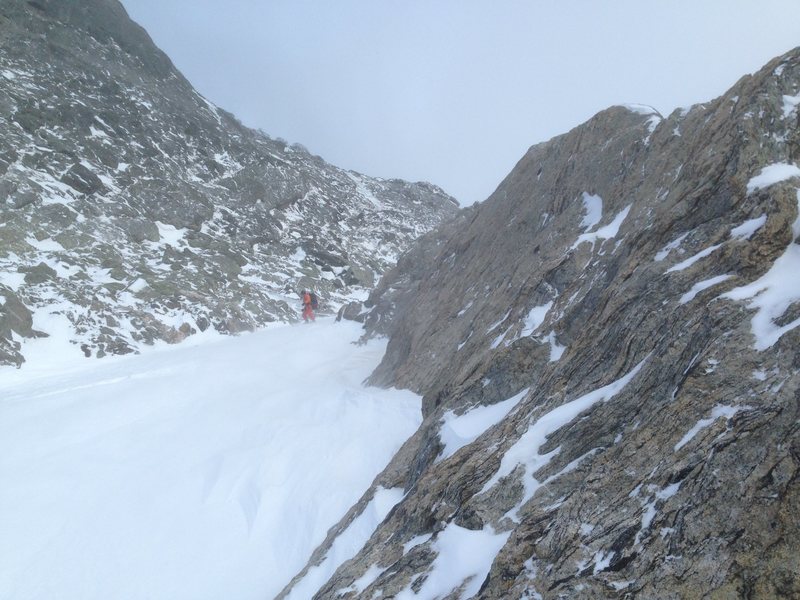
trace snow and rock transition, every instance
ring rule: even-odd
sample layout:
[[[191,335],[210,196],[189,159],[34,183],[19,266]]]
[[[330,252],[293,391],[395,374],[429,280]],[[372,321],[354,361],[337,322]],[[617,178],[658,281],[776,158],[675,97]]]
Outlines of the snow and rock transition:
[[[490,198],[421,239],[384,278],[366,304],[368,332],[389,334],[387,352],[371,381],[409,388],[423,395],[424,423],[375,482],[382,489],[401,488],[406,493],[350,561],[343,562],[312,598],[503,599],[800,598],[800,205],[800,52],[798,48],[741,80],[720,99],[663,117],[644,107],[612,107],[568,133],[531,148]],[[373,492],[367,492],[335,529],[285,594],[301,586]]]

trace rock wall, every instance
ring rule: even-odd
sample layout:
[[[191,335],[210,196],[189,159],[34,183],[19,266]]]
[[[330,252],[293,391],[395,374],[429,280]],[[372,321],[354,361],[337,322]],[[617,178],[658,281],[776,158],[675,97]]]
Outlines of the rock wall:
[[[567,134],[531,148],[488,200],[423,238],[383,279],[369,300],[368,333],[391,335],[387,353],[371,379],[375,384],[408,387],[424,395],[424,422],[357,506],[334,528],[308,565],[316,566],[380,487],[404,489],[405,494],[356,554],[338,568],[314,598],[800,598],[800,592],[800,276],[800,48],[742,79],[720,99],[663,117],[647,107],[612,107]]]

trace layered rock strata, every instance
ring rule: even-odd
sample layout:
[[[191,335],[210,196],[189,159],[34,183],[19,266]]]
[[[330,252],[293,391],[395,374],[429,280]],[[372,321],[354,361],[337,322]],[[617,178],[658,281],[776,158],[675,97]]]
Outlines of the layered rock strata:
[[[663,117],[647,107],[612,107],[566,134],[531,148],[488,200],[423,238],[385,277],[368,301],[367,330],[390,335],[388,350],[371,382],[410,388],[424,395],[424,422],[359,503],[342,520],[284,593],[287,597],[308,574],[329,564],[329,577],[314,598],[800,598],[800,110],[800,48],[742,79],[720,99]],[[405,494],[350,559],[330,567],[330,549],[383,488],[401,488]]]

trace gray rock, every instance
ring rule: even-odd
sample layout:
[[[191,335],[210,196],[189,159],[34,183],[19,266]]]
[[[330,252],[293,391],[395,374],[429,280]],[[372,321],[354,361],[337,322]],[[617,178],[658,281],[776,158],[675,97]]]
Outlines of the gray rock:
[[[0,295],[3,299],[0,308],[0,336],[7,338],[9,333],[12,331],[23,337],[33,337],[34,335],[32,327],[33,323],[31,312],[17,296],[9,289],[0,287]]]
[[[85,194],[92,194],[96,192],[100,192],[105,189],[101,181],[97,175],[82,164],[73,164],[70,168],[61,178],[61,182],[65,183],[79,192]]]
[[[185,314],[188,328],[201,329],[211,326],[230,334],[276,322],[299,319],[295,292],[301,283],[326,298],[325,312],[332,313],[372,285],[367,269],[380,275],[415,238],[456,213],[456,202],[435,186],[375,179],[339,169],[305,151],[246,128],[232,116],[202,98],[116,0],[56,1],[5,0],[0,5],[0,72],[5,73],[0,88],[0,272],[28,274],[14,293],[33,311],[59,310],[73,322],[75,347],[90,356],[130,352],[156,340],[178,341],[184,335],[160,317],[167,309]],[[340,277],[330,277],[349,264],[365,270],[345,285]],[[37,265],[60,263],[68,274],[58,278]],[[4,355],[25,351],[24,346],[5,338]],[[134,328],[105,331],[108,316]],[[375,252],[376,241],[386,242],[380,255]],[[382,234],[387,228],[396,232],[391,241]]]
[[[367,288],[372,288],[375,284],[375,275],[372,270],[353,265],[350,265],[340,276],[340,277],[346,285],[360,285]]]
[[[32,190],[16,191],[9,195],[7,201],[11,208],[16,209],[21,209],[33,203],[38,199],[36,195]]]
[[[336,321],[347,320],[359,322],[363,323],[366,318],[366,312],[361,302],[350,302],[340,308],[337,314]]]
[[[753,321],[758,306],[725,297],[723,293],[759,280],[787,252],[800,218],[796,177],[753,192],[747,184],[769,164],[797,162],[797,113],[784,116],[784,97],[800,90],[800,48],[742,80],[720,99],[666,117],[621,107],[609,108],[567,134],[531,148],[488,201],[464,212],[423,238],[385,275],[369,300],[368,335],[390,335],[386,356],[371,378],[374,383],[410,388],[423,395],[424,422],[356,506],[337,524],[281,597],[322,558],[345,527],[361,512],[377,486],[405,488],[406,494],[361,549],[316,592],[315,599],[395,597],[403,589],[419,589],[436,565],[439,535],[447,528],[494,531],[509,537],[480,576],[478,598],[800,598],[800,420],[799,302],[774,307],[765,322],[777,332],[766,346],[756,346]],[[442,457],[442,420],[510,397],[524,391],[516,409],[450,456]],[[386,570],[358,594],[351,586],[375,566]],[[734,234],[736,227],[765,215],[766,221],[748,237]],[[402,545],[423,534],[433,536],[407,553]],[[602,197],[602,212],[595,214],[586,195]],[[456,587],[440,597],[462,597]]]
[[[41,262],[37,265],[32,267],[22,267],[18,270],[26,275],[24,279],[27,284],[41,284],[49,281],[53,281],[57,279],[57,272],[47,264]]]
[[[21,343],[13,339],[13,334],[25,338],[47,337],[45,333],[33,329],[33,315],[28,308],[10,288],[0,285],[0,367],[7,365],[19,367],[26,361],[21,352]]]
[[[143,219],[132,219],[124,226],[128,233],[129,239],[134,242],[139,243],[146,241],[157,242],[160,240],[158,228],[154,222]]]
[[[13,182],[6,180],[0,182],[0,203],[4,203],[8,201],[12,193],[16,191],[17,185]]]

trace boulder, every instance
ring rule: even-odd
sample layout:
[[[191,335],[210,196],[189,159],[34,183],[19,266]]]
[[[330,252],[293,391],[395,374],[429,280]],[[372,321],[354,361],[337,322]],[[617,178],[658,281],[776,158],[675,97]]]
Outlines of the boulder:
[[[343,319],[363,323],[365,320],[366,315],[362,302],[351,302],[344,305],[338,310],[336,319],[337,323]]]

